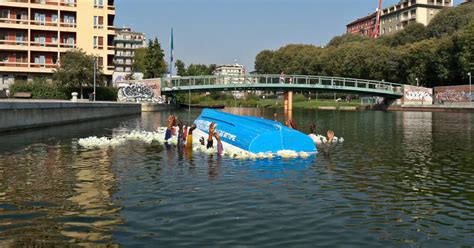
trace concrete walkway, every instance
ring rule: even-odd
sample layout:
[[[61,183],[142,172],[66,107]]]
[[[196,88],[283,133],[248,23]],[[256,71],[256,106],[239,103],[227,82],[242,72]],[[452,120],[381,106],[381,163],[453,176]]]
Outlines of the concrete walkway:
[[[2,99],[0,102],[0,132],[28,128],[61,124],[119,116],[137,114],[141,114],[141,104],[133,103],[101,102],[79,101],[75,102],[63,100],[43,100],[21,99]]]

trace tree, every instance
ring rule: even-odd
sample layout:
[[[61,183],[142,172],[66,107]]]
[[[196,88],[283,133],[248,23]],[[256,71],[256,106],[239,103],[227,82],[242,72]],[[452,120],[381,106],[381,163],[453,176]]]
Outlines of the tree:
[[[419,23],[411,23],[404,29],[395,33],[383,36],[377,41],[390,46],[398,46],[416,42],[418,42],[426,38],[426,29],[424,25]]]
[[[134,53],[133,70],[136,72],[140,72],[144,73],[144,72],[146,69],[145,60],[146,62],[146,54],[148,49],[146,48],[139,48],[134,51]]]
[[[273,60],[274,52],[269,50],[264,50],[257,54],[257,55],[255,59],[255,70],[257,73],[268,74],[272,73],[276,73],[273,67]]]
[[[186,70],[185,63],[179,59],[175,62],[175,66],[177,70],[177,75],[182,76],[186,76]]]
[[[429,37],[440,37],[452,34],[466,26],[474,19],[474,4],[466,4],[453,8],[447,8],[440,11],[430,22],[427,27],[427,33]]]
[[[353,42],[360,42],[370,40],[370,38],[366,36],[359,34],[343,34],[345,35],[337,36],[331,39],[327,46],[332,46],[337,47],[342,45],[345,44]]]
[[[85,53],[85,52],[79,49],[68,51],[61,56],[59,66],[55,70],[53,76],[54,80],[61,86],[66,87],[79,87],[81,92],[81,98],[83,95],[83,87],[90,86],[93,84],[94,70],[94,57]],[[102,76],[101,71],[97,68],[97,81],[100,85],[103,81],[101,80]]]
[[[167,65],[164,59],[164,53],[159,42],[157,38],[153,39],[155,40],[150,40],[145,54],[144,69],[143,74],[144,72],[144,78],[157,78],[162,77],[162,75],[166,73],[167,69]]]

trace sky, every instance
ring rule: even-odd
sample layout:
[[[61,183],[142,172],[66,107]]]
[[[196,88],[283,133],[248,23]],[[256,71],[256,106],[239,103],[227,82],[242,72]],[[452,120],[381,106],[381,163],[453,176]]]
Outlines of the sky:
[[[253,70],[255,57],[259,52],[266,49],[275,50],[288,44],[302,44],[325,45],[332,37],[345,33],[345,25],[356,19],[364,16],[375,10],[378,6],[378,0],[115,0],[116,12],[115,26],[120,27],[124,26],[130,27],[135,31],[144,32],[148,39],[158,38],[165,52],[166,60],[169,64],[170,36],[170,29],[174,28],[174,61],[180,58],[187,66],[191,63],[198,64],[223,64],[236,63],[243,64],[249,72]],[[384,7],[397,3],[399,0],[384,0]],[[463,0],[455,0],[453,4],[458,5]]]

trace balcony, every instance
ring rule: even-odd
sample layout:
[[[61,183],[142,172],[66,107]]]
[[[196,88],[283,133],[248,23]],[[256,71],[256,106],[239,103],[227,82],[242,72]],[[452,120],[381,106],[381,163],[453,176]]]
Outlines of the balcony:
[[[31,0],[31,3],[35,4],[48,5],[55,6],[59,5],[59,1],[49,0]]]
[[[77,2],[75,1],[73,2],[71,1],[64,0],[60,2],[60,6],[71,7],[77,7]]]
[[[15,67],[28,68],[28,63],[26,62],[11,62],[1,61],[0,63],[0,67]]]
[[[24,47],[28,46],[28,41],[25,41],[21,40],[23,41],[11,40],[0,40],[0,45],[11,46],[19,46]]]
[[[31,41],[30,44],[30,46],[37,47],[43,47],[52,48],[56,48],[58,47],[58,43],[46,42],[39,42]],[[32,50],[34,50],[33,48]]]
[[[18,19],[4,18],[0,18],[0,23],[15,24],[27,24],[30,22],[26,19]]]
[[[61,22],[60,25],[60,27],[71,28],[75,28],[77,27],[77,23],[73,23]]]
[[[60,43],[60,48],[64,48],[71,49],[77,48],[77,45],[76,44],[64,43]]]
[[[52,27],[56,27],[58,26],[58,22],[45,21],[41,20],[31,20],[30,23],[32,25],[43,26]]]

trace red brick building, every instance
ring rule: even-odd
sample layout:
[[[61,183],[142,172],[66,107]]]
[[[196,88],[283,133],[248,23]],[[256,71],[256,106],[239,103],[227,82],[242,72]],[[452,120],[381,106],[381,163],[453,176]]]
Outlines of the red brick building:
[[[347,33],[354,34],[360,34],[368,36],[372,36],[373,32],[375,32],[376,16],[377,18],[376,12],[373,13],[362,18],[360,18],[346,25],[347,29]]]

